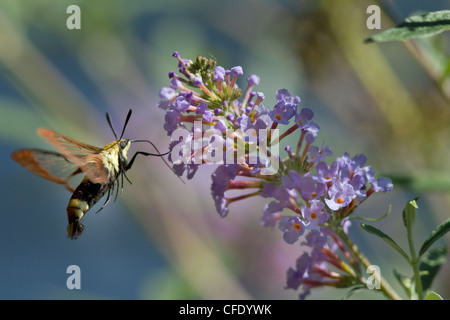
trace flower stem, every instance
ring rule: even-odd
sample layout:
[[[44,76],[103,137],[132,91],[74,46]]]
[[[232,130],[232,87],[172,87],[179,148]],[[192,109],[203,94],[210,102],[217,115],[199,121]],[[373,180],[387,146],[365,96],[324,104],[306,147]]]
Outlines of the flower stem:
[[[415,288],[416,286],[417,299],[422,300],[423,300],[423,292],[420,275],[419,272],[419,265],[420,259],[417,258],[414,246],[411,227],[412,229],[412,227],[410,223],[407,228],[407,234],[408,242],[410,250],[411,257],[411,261],[410,263],[413,270],[414,276]]]
[[[358,247],[350,238],[344,231],[341,227],[333,228],[333,229],[339,237],[357,259],[364,267],[367,270],[368,267],[372,265],[365,255],[360,251]],[[401,300],[401,297],[397,294],[386,280],[380,275],[380,291],[388,298],[392,300]]]

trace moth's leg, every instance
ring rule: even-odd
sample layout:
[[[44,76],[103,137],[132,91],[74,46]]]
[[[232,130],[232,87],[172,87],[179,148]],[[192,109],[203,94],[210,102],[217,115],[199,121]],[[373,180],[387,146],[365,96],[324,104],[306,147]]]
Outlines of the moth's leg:
[[[109,202],[110,200],[111,192],[115,191],[114,190],[114,182],[108,190],[107,196],[107,200],[106,198],[105,202],[102,206],[96,213],[96,214],[102,210]]]

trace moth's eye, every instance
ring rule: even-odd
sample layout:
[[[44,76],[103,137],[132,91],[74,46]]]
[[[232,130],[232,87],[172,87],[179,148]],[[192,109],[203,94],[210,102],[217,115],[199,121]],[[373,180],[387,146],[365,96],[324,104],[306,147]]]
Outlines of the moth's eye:
[[[128,141],[126,140],[124,140],[120,142],[119,145],[121,149],[125,149],[128,143]]]

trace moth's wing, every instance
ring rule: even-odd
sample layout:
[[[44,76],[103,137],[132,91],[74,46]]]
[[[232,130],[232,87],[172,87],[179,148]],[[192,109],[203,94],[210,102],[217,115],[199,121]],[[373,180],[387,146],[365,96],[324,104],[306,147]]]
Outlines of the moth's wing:
[[[103,162],[102,148],[83,143],[68,137],[49,129],[41,129],[37,129],[37,133],[45,140],[54,147],[71,162],[77,165],[86,175],[91,182],[96,183],[105,184],[109,182],[110,176],[109,172]]]
[[[12,159],[27,169],[40,176],[48,180],[65,186],[69,191],[74,192],[74,189],[69,185],[68,180],[75,175],[82,172],[77,165],[69,161],[66,157],[59,153],[33,149],[21,149],[12,153]]]

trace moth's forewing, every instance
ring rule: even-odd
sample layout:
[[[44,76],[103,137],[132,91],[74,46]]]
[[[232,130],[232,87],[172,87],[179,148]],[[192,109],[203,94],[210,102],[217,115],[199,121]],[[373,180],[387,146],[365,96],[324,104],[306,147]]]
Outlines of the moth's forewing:
[[[109,182],[110,175],[108,170],[104,167],[103,156],[103,149],[98,147],[83,143],[71,138],[65,136],[52,130],[42,128],[37,130],[37,133],[45,140],[54,147],[71,162],[77,165],[86,175],[91,182],[96,183],[105,184]]]
[[[69,191],[73,192],[75,190],[68,184],[68,180],[73,176],[81,172],[78,166],[71,162],[65,157],[59,153],[34,149],[23,149],[15,151],[12,155],[12,159],[27,169],[40,176],[48,180],[65,186]]]

